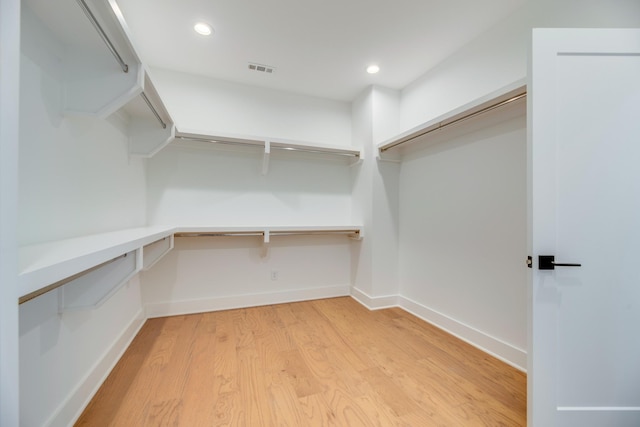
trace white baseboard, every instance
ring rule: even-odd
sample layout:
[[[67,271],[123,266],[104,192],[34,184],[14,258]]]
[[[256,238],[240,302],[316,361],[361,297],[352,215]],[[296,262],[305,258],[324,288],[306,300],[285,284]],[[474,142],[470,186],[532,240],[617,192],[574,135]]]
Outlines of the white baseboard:
[[[53,427],[71,426],[75,423],[109,374],[126,350],[145,322],[144,312],[141,308],[126,328],[118,337],[99,360],[95,363],[89,372],[71,394],[67,397],[45,425]]]
[[[373,297],[355,287],[351,287],[351,296],[357,301],[364,306],[370,310],[375,310],[399,306],[399,296],[397,295]]]
[[[439,312],[400,295],[373,297],[352,286],[351,297],[370,310],[375,310],[393,307],[399,307],[421,319],[439,328],[520,370],[526,373],[527,359],[526,352],[461,322]]]
[[[497,338],[491,336],[459,321],[437,311],[404,297],[398,296],[399,306],[408,312],[455,336],[489,354],[526,373],[527,359],[527,355],[526,351],[515,347]]]
[[[157,303],[149,303],[145,305],[145,309],[147,318],[161,317],[223,310],[292,302],[344,296],[350,296],[350,288],[348,284],[341,286],[335,286],[293,290],[255,294],[229,296],[190,300],[165,302]]]

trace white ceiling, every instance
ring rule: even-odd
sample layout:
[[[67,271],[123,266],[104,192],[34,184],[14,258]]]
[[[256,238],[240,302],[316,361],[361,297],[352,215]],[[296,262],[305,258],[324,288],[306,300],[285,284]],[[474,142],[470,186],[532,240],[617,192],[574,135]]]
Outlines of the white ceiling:
[[[468,42],[521,6],[525,0],[201,0],[117,0],[132,33],[134,41],[144,61],[151,66],[207,76],[214,78],[320,97],[348,101],[353,100],[367,85],[376,84],[395,89],[401,89]],[[207,38],[192,31],[196,21],[205,21],[213,26],[215,33]],[[248,61],[276,67],[275,74],[258,73],[248,69]],[[368,75],[365,70],[370,63],[377,63],[382,69],[377,75]]]

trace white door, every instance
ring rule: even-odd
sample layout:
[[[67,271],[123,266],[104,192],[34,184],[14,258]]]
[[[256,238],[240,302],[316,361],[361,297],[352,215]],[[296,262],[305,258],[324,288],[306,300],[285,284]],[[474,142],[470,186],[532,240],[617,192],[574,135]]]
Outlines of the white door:
[[[640,426],[640,30],[588,29],[534,29],[529,103],[530,241],[533,260],[530,288],[529,357],[529,425],[536,427],[597,427]],[[576,263],[582,266],[557,266],[552,270],[540,270],[539,255],[554,255],[556,263]]]

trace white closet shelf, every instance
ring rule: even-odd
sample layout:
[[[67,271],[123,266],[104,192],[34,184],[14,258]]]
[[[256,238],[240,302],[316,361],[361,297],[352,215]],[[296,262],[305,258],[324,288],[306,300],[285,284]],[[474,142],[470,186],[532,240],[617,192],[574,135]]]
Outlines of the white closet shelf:
[[[174,228],[170,227],[141,227],[45,243],[27,246],[19,248],[19,276],[20,302],[24,302],[50,290],[60,282],[85,273],[133,251],[137,251],[144,246],[173,235]]]
[[[96,116],[103,119],[114,114],[126,116],[130,143],[130,153],[134,156],[150,157],[171,141],[175,133],[175,126],[132,42],[131,34],[115,0],[61,0],[53,2],[26,0],[27,9],[24,13],[23,24],[26,36],[34,38],[33,45],[44,45],[43,38],[52,38],[61,49],[59,74],[64,92],[62,107],[64,114]],[[33,15],[45,23],[48,33],[44,34],[37,27],[42,27]],[[47,49],[46,45],[39,49]]]
[[[185,226],[181,227],[159,226],[140,227],[26,246],[19,248],[19,302],[23,303],[59,287],[66,289],[62,309],[91,307],[99,305],[127,280],[140,270],[149,268],[174,247],[174,235],[180,237],[206,236],[247,235],[262,236],[266,244],[271,236],[282,235],[343,235],[358,240],[362,238],[362,227],[349,225],[331,226],[318,226]]]
[[[193,130],[176,130],[175,136],[176,140],[175,144],[180,140],[202,142],[216,144],[236,145],[262,148],[264,153],[263,174],[267,172],[271,150],[299,151],[303,152],[336,156],[340,156],[351,160],[351,163],[355,163],[363,157],[361,150],[335,145],[297,141],[278,138],[274,138],[233,134],[227,133],[210,133]]]
[[[433,135],[443,133],[447,129],[459,128],[467,123],[471,123],[473,118],[505,106],[523,103],[526,96],[526,80],[519,80],[500,89],[431,120],[419,125],[385,141],[378,145],[379,158],[384,159],[383,155],[388,152],[399,150],[405,146],[415,143],[430,143]]]

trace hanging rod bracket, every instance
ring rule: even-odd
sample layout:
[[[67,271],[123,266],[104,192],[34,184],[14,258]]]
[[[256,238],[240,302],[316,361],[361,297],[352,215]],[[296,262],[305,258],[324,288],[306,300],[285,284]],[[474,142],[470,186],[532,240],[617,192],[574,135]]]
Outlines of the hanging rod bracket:
[[[263,235],[263,243],[261,248],[261,252],[260,254],[261,258],[265,258],[269,255],[270,239],[270,231],[268,230],[264,230]]]
[[[271,149],[271,145],[270,141],[265,141],[264,144],[264,151],[262,169],[262,174],[263,176],[267,175],[269,169],[269,165]]]

